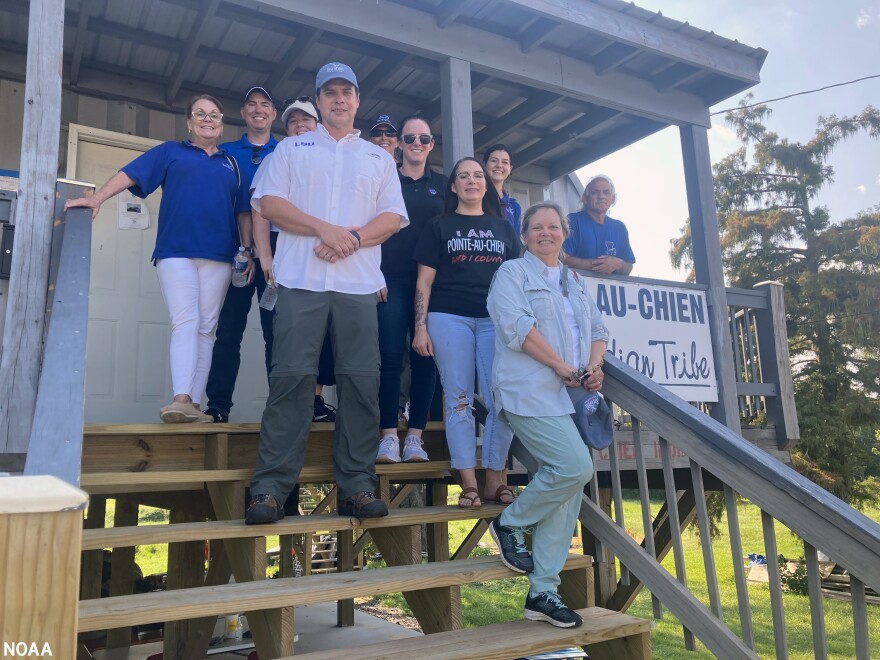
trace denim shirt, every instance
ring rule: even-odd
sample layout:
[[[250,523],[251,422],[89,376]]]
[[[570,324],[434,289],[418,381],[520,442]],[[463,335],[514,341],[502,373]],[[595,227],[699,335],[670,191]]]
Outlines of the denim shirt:
[[[495,274],[488,296],[487,307],[495,327],[496,335],[492,393],[498,411],[506,410],[521,416],[559,416],[573,413],[574,409],[562,379],[554,371],[523,352],[522,347],[525,338],[535,325],[556,353],[574,367],[573,358],[572,334],[566,320],[563,297],[555,283],[550,283],[547,265],[527,251],[523,257],[505,262]],[[608,334],[595,303],[586,290],[583,280],[569,270],[567,274],[570,301],[580,330],[580,355],[589,358],[593,340],[608,340]]]

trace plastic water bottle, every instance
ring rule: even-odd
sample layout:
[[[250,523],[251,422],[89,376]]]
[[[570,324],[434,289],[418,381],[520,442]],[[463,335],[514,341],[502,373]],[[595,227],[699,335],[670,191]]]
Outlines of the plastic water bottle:
[[[248,278],[245,272],[248,266],[248,259],[245,253],[245,248],[240,246],[238,252],[234,258],[233,262],[232,279],[232,285],[239,288],[246,286],[248,283]]]

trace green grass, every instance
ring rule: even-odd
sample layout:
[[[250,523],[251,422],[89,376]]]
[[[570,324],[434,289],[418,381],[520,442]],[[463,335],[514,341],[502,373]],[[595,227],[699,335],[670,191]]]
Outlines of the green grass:
[[[527,579],[523,577],[461,586],[464,627],[472,627],[519,618],[528,587]],[[712,541],[724,621],[738,636],[741,632],[726,517],[719,522],[722,534]],[[795,660],[813,658],[809,597],[786,593],[783,597],[789,657]],[[850,660],[854,655],[851,607],[849,603],[823,599],[829,659]],[[658,621],[652,636],[653,657],[665,659],[683,657],[708,660],[714,657],[698,640],[696,653],[685,652],[681,624],[664,607],[664,617]],[[758,654],[764,658],[775,658],[775,646],[768,588],[766,584],[749,583],[749,597]],[[693,526],[682,536],[689,590],[708,608],[709,601],[699,536]],[[765,554],[760,509],[743,501],[738,508],[744,554],[754,553]],[[776,529],[778,551],[789,559],[803,558],[803,542],[777,522]],[[627,529],[638,540],[642,539],[640,504],[635,496],[624,501],[624,517]],[[651,594],[643,589],[628,612],[635,616],[652,619]],[[469,522],[449,523],[451,546],[454,550],[473,525]],[[409,611],[401,593],[378,597],[380,604]],[[868,606],[868,629],[880,631],[880,607]],[[880,657],[880,636],[874,633],[871,643],[872,656]],[[674,560],[671,551],[662,565],[674,575]],[[880,520],[880,509],[869,509],[864,512],[874,520]],[[658,500],[651,503],[652,517],[656,515],[663,502]],[[488,533],[481,542],[492,544]],[[450,503],[454,502],[455,493],[450,493]]]
[[[528,584],[526,577],[520,577],[461,586],[463,623],[467,628],[520,618]],[[788,648],[791,660],[804,660],[815,657],[812,650],[812,627],[808,597],[786,593],[783,597]],[[712,543],[725,622],[737,635],[741,633],[726,518],[720,521],[721,534]],[[850,660],[854,655],[851,606],[846,602],[823,599],[829,659]],[[681,624],[664,608],[664,617],[658,621],[652,636],[653,657],[658,658],[677,658],[712,659],[713,655],[698,641],[696,653],[685,654]],[[749,583],[749,596],[758,654],[763,658],[775,657],[772,617],[767,584]],[[699,536],[693,527],[682,535],[689,590],[708,607],[709,601]],[[743,501],[738,507],[744,554],[765,553],[759,508]],[[136,561],[145,575],[167,571],[167,545],[151,545],[137,547]],[[776,528],[778,551],[789,559],[803,557],[803,543],[778,522]],[[641,539],[641,514],[638,499],[632,497],[624,500],[624,513],[627,529],[634,538]],[[450,547],[454,551],[473,526],[471,521],[449,523]],[[648,619],[652,617],[650,594],[643,590],[629,610],[630,614]],[[142,506],[139,511],[140,524],[157,524],[167,522],[167,512]],[[378,597],[374,600],[384,606],[409,611],[402,594],[396,593]],[[880,631],[880,607],[868,606],[868,630]],[[874,633],[871,640],[872,657],[880,657],[880,635]],[[108,500],[106,525],[112,526],[114,502]],[[671,551],[662,565],[674,575],[674,561]],[[871,519],[880,520],[880,508],[864,511]],[[660,500],[651,502],[652,516],[656,514],[662,504]],[[278,544],[278,536],[267,538],[267,548]],[[457,489],[450,489],[450,504],[457,502]],[[487,533],[482,540],[484,544],[493,545]],[[485,548],[478,548],[475,552],[485,554]],[[373,567],[382,563],[370,562]]]

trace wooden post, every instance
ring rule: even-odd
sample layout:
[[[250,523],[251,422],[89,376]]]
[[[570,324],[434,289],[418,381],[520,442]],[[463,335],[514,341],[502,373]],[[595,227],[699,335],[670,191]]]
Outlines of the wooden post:
[[[110,573],[109,596],[123,596],[130,595],[134,592],[135,572],[135,561],[136,547],[131,546],[114,548],[110,561]],[[122,497],[115,499],[114,527],[129,527],[138,525],[138,518],[139,506],[135,501]],[[132,642],[132,628],[129,626],[107,630],[107,649],[126,649],[125,653],[117,657],[124,657]]]
[[[27,645],[28,649],[37,648],[36,656],[63,658],[76,658],[76,642],[83,511],[89,499],[85,493],[52,476],[29,476],[0,478],[0,603],[0,649],[4,643]]]
[[[763,310],[756,310],[758,348],[760,357],[763,382],[775,382],[777,387],[777,396],[768,401],[767,410],[769,420],[775,425],[777,445],[780,449],[787,449],[800,438],[792,377],[786,322],[783,286],[777,282],[761,282],[753,288],[766,292],[770,308]]]
[[[36,400],[44,332],[50,252],[60,136],[63,38],[65,0],[30,0],[24,112],[20,166],[20,188],[15,215],[16,232],[0,361],[0,470],[21,472],[27,451]]]
[[[712,417],[737,433],[741,433],[736,390],[736,378],[733,361],[730,357],[731,340],[725,284],[721,255],[720,240],[706,127],[688,124],[679,128],[685,173],[696,282],[707,285],[707,296],[711,343],[714,356],[714,367],[718,389],[718,402],[712,404]]]
[[[448,58],[441,65],[441,103],[444,170],[450,174],[456,161],[465,156],[473,156],[473,128],[470,62],[455,58]]]
[[[191,588],[204,586],[205,574],[204,554],[205,548],[205,541],[190,541],[168,544],[167,590]],[[169,621],[164,624],[163,660],[188,660],[184,652],[189,641],[200,634],[200,624],[197,620]],[[183,508],[170,511],[170,524],[203,521],[200,516]]]

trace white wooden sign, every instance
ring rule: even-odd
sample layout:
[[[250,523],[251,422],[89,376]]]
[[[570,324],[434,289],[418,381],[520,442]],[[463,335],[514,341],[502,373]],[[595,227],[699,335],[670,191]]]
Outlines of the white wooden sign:
[[[685,400],[695,402],[716,402],[718,398],[705,292],[693,289],[635,282],[585,277],[587,288],[595,300],[610,334],[608,352]]]

